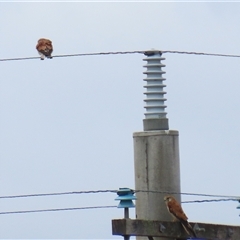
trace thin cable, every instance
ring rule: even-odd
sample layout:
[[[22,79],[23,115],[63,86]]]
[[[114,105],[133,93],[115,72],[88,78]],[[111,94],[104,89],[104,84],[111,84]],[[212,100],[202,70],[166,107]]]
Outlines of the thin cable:
[[[65,192],[47,193],[27,194],[20,195],[16,195],[0,196],[0,199],[8,199],[19,198],[36,197],[55,196],[67,195],[82,194],[87,194],[106,193],[115,193],[115,194],[119,191],[117,190],[90,190],[88,191],[77,191]],[[135,194],[136,193],[145,193],[164,194],[178,194],[190,196],[194,196],[211,197],[225,198],[238,199],[236,200],[240,199],[240,196],[236,196],[220,195],[207,194],[197,193],[191,193],[164,191],[143,190],[142,190],[133,190]]]
[[[165,50],[160,52],[165,53],[183,54],[198,55],[212,56],[223,57],[232,57],[239,58],[240,56],[240,55],[230,54],[226,54],[212,53],[196,52],[180,51]]]
[[[116,208],[116,206],[93,206],[91,207],[83,207],[67,208],[50,209],[31,210],[15,211],[4,212],[0,212],[0,215],[13,214],[31,213],[48,212],[66,211],[81,210],[91,209],[95,209],[112,208]]]
[[[82,194],[99,193],[115,193],[118,191],[116,190],[95,190],[97,191],[92,190],[90,191],[78,191],[66,192],[50,193],[31,194],[17,195],[1,196],[0,195],[0,199],[18,198],[35,197],[53,196],[68,195],[78,194]]]
[[[0,61],[8,61],[23,60],[27,60],[36,59],[40,59],[40,57],[22,57],[20,58],[12,58],[4,59],[0,59]]]
[[[182,193],[176,192],[163,191],[159,191],[143,190],[135,190],[134,192],[136,193],[141,192],[148,193],[165,194],[179,194],[183,195],[196,196],[213,197],[229,198],[236,199],[240,199],[240,196],[235,196],[219,195],[208,194],[194,193],[188,193],[180,192]]]
[[[109,55],[126,54],[137,54],[135,53],[141,54],[145,52],[143,51],[120,51],[116,52],[104,52],[88,53],[71,54],[61,55],[56,55],[52,56],[52,58],[69,57],[90,56],[105,55]],[[38,59],[42,59],[39,57],[21,57],[23,58],[18,58],[0,59],[0,61],[6,61],[23,60],[27,60]]]
[[[239,199],[228,198],[226,199],[218,199],[204,200],[200,200],[186,201],[180,202],[184,204],[187,203],[203,203],[216,202],[231,201],[239,201]]]
[[[66,208],[48,209],[31,210],[13,211],[4,212],[0,212],[0,215],[15,214],[32,213],[49,212],[67,211],[84,210],[97,209],[112,208],[116,208],[115,204],[114,206],[98,206],[84,207]],[[203,200],[185,201],[181,202],[182,204],[191,203],[205,203],[214,202],[231,201],[237,201],[237,199],[227,198],[229,199],[221,199],[207,200]]]
[[[120,51],[116,52],[105,52],[89,53],[76,54],[60,55],[56,55],[52,57],[68,57],[83,56],[90,56],[105,55],[116,55],[123,54],[121,55],[126,54],[137,54],[135,53],[141,54],[145,52],[143,51]]]
[[[140,51],[136,50],[138,51],[126,51],[108,52],[104,52],[86,53],[72,54],[58,55],[52,56],[53,58],[68,57],[90,56],[104,55],[108,55],[127,54],[143,54],[149,51]],[[182,51],[168,50],[159,50],[159,52],[164,53],[180,54],[197,55],[213,56],[222,57],[230,57],[239,58],[240,56],[240,55],[232,54],[227,54],[213,53],[195,52]],[[25,60],[40,59],[40,57],[23,57],[19,58],[10,58],[0,59],[0,61],[8,61]],[[152,51],[156,51],[154,50],[149,50]]]

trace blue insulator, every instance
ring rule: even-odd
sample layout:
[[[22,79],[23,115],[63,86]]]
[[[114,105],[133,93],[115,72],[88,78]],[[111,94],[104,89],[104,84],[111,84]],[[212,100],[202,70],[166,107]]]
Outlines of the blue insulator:
[[[132,200],[136,200],[136,196],[134,196],[134,191],[128,188],[119,188],[119,191],[117,192],[118,196],[115,200],[120,200],[120,202],[118,206],[118,208],[131,208],[135,207],[135,206]]]

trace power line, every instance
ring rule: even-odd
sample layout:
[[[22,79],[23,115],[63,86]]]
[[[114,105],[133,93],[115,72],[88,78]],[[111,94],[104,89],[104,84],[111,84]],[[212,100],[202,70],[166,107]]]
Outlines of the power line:
[[[214,197],[229,198],[236,199],[236,200],[240,199],[240,196],[236,196],[220,195],[209,194],[197,193],[191,193],[179,192],[163,191],[146,190],[136,190],[133,192],[137,193],[139,192],[148,193],[165,194],[175,194],[186,195],[193,196],[210,197]]]
[[[239,199],[233,198],[229,198],[225,199],[225,198],[223,199],[218,199],[204,200],[200,200],[186,201],[184,201],[180,202],[184,204],[187,203],[203,203],[216,202],[231,201],[239,201]]]
[[[196,52],[181,51],[165,50],[167,51],[160,51],[163,53],[183,54],[194,55],[199,55],[210,56],[225,57],[230,57],[239,58],[240,56],[240,55],[231,54],[227,54],[213,53]]]
[[[56,55],[52,56],[53,58],[70,57],[92,56],[109,55],[117,55],[122,54],[120,55],[129,54],[143,54],[150,51],[140,51],[136,50],[138,51],[125,51],[107,52],[103,52],[87,53],[67,54],[60,55]],[[180,54],[195,55],[209,56],[224,57],[230,57],[239,58],[240,56],[240,55],[232,54],[211,53],[199,52],[183,51],[167,50],[159,50],[160,53]],[[16,58],[10,58],[0,59],[0,61],[10,61],[29,60],[40,59],[40,57],[20,57]],[[152,51],[159,51],[157,50],[149,50]]]
[[[88,194],[107,193],[116,193],[119,191],[117,190],[90,190],[86,191],[73,191],[65,192],[45,193],[28,194],[18,195],[14,195],[0,196],[0,199],[8,199],[19,198],[36,197],[55,196],[67,195],[84,194]],[[239,200],[240,198],[240,196],[236,196],[220,195],[207,194],[197,193],[192,193],[178,192],[164,191],[144,190],[133,190],[135,194],[136,193],[145,193],[164,194],[178,194],[190,196],[212,197],[225,198],[229,198]]]
[[[86,53],[71,54],[59,55],[55,55],[51,57],[53,58],[68,57],[72,57],[89,56],[108,55],[131,54],[142,53],[143,55],[144,51],[119,51],[117,52],[104,52]],[[23,60],[27,60],[40,59],[40,57],[22,57],[20,58],[10,58],[0,59],[0,61],[8,61]]]
[[[118,191],[116,190],[91,190],[89,191],[78,191],[66,192],[50,193],[46,193],[32,194],[14,195],[4,196],[0,196],[0,199],[5,199],[16,198],[20,198],[35,197],[39,197],[52,196],[69,195],[78,194],[82,194],[99,193],[115,193]]]
[[[139,53],[137,54],[142,54],[145,52],[143,51],[120,51],[116,52],[104,52],[88,53],[73,54],[61,55],[56,55],[52,57],[68,57],[83,56],[91,56],[106,55],[117,55],[122,54],[120,55],[130,54],[134,54]]]
[[[21,57],[19,58],[12,58],[4,59],[0,59],[0,61],[9,61],[24,60],[29,60],[36,59],[40,59],[40,57]]]
[[[0,212],[0,215],[14,214],[31,213],[49,212],[65,211],[82,210],[96,209],[111,208],[116,208],[116,206],[93,206],[91,207],[82,207],[66,208],[49,209],[30,210],[16,211],[14,211]]]
[[[46,209],[30,210],[12,211],[0,212],[0,215],[14,214],[31,213],[51,212],[66,211],[84,210],[97,209],[115,208],[118,207],[115,205],[113,206],[98,206],[80,207],[64,208]],[[237,199],[227,198],[229,199],[222,199],[204,200],[184,201],[180,202],[183,204],[190,203],[204,203],[215,202],[232,201],[237,201]]]

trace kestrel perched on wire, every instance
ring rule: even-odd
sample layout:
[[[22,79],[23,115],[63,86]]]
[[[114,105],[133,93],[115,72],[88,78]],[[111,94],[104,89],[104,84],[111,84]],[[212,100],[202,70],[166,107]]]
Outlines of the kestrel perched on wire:
[[[196,234],[193,229],[191,225],[187,222],[188,218],[184,212],[181,206],[174,197],[170,196],[165,196],[164,199],[165,202],[168,210],[170,214],[174,217],[174,221],[180,221],[181,224],[187,233],[187,234],[196,238],[197,238]]]
[[[50,58],[52,58],[51,53],[52,55],[53,49],[53,48],[51,40],[42,38],[40,39],[39,39],[37,44],[36,47],[37,50],[41,57],[41,60],[44,60],[45,57]]]

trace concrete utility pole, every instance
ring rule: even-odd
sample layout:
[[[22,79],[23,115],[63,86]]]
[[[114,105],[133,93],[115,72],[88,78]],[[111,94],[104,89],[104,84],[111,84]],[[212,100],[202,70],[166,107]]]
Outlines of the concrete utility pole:
[[[166,59],[161,57],[161,51],[152,50],[145,52],[146,58],[142,59],[147,62],[145,71],[146,77],[145,79],[146,97],[145,101],[146,105],[145,119],[143,121],[144,132],[133,132],[134,146],[135,183],[135,189],[145,191],[147,192],[137,192],[136,211],[136,219],[152,220],[171,221],[172,219],[166,208],[166,206],[163,199],[166,193],[153,193],[154,191],[180,193],[180,177],[179,152],[178,131],[169,130],[168,121],[165,110],[166,106],[165,107],[164,89],[165,85],[162,82],[166,79],[162,76],[165,72],[161,71],[164,66],[160,61]],[[179,203],[181,199],[179,194],[173,195],[178,199]],[[145,237],[137,237],[137,239],[148,239]],[[167,238],[156,238],[162,240]]]
[[[180,189],[179,143],[178,142],[178,131],[169,130],[165,109],[164,86],[163,81],[165,80],[162,76],[165,72],[161,71],[164,66],[160,61],[165,59],[161,57],[161,52],[153,50],[145,52],[146,58],[142,59],[148,63],[143,66],[147,68],[144,74],[148,75],[144,80],[148,83],[144,86],[146,89],[146,100],[146,107],[145,119],[143,120],[144,132],[137,132],[133,134],[134,144],[135,183],[136,197],[136,219],[125,218],[112,220],[112,234],[122,236],[126,239],[131,236],[136,236],[137,240],[144,239],[155,240],[186,239],[190,237],[179,222],[173,222],[171,217],[167,210],[163,199],[166,193],[179,193],[174,195],[180,203],[181,202]],[[197,239],[214,240],[240,240],[240,226],[221,225],[204,223],[190,223],[197,235]],[[131,195],[123,198],[129,201],[129,198],[134,199]]]

